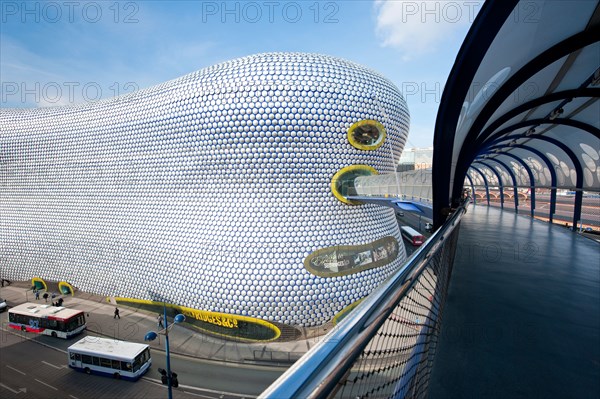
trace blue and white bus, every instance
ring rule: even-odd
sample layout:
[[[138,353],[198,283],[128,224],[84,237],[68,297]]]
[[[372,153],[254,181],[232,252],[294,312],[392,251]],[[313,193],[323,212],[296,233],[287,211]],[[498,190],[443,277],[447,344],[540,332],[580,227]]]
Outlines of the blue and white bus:
[[[89,336],[87,336],[71,346],[67,349],[69,366],[75,370],[82,371],[88,374],[95,374],[111,376],[117,379],[124,379],[134,381],[138,379],[150,368],[152,361],[148,345],[111,339]]]

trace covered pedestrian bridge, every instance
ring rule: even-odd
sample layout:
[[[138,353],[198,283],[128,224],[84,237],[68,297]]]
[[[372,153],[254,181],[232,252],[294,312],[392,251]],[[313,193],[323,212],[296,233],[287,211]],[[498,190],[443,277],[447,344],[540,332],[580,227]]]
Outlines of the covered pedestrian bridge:
[[[336,327],[266,391],[261,397],[351,398],[458,397],[598,397],[600,393],[600,247],[597,243],[556,225],[533,219],[545,214],[547,220],[562,219],[574,230],[585,221],[598,224],[597,201],[600,183],[600,5],[598,0],[570,1],[545,1],[489,0],[484,3],[461,48],[446,83],[436,122],[432,178],[434,234],[395,274],[358,305]]]
[[[433,181],[435,223],[439,226],[444,222],[443,208],[458,204],[465,188],[470,189],[476,201],[497,202],[501,208],[507,205],[530,215],[543,217],[551,222],[557,217],[575,230],[580,223],[598,226],[600,199],[600,102],[600,46],[598,42],[600,18],[597,1],[543,1],[529,2],[503,1],[486,4],[466,39],[450,74],[436,121]]]

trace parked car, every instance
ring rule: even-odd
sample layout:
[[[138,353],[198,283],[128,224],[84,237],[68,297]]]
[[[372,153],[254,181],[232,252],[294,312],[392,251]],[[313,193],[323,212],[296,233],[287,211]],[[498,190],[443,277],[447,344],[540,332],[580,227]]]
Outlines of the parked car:
[[[7,308],[7,305],[5,300],[1,298],[0,299],[0,312],[4,312]]]

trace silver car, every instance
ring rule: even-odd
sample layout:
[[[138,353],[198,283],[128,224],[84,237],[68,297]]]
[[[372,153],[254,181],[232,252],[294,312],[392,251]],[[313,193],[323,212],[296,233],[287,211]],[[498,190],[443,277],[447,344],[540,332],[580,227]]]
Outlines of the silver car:
[[[1,298],[0,299],[0,312],[4,312],[7,308],[7,305],[5,300]]]

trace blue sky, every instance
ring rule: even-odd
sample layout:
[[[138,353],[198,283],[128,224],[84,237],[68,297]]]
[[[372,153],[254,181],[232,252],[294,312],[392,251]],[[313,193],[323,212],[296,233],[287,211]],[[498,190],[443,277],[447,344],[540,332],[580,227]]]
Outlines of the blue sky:
[[[443,88],[458,51],[471,23],[481,6],[480,2],[432,1],[93,1],[26,1],[0,1],[0,103],[2,107],[27,107],[64,105],[108,97],[151,86],[226,60],[261,52],[290,51],[323,53],[351,60],[380,72],[397,85],[407,100],[411,117],[411,130],[407,147],[432,146],[434,122]]]

